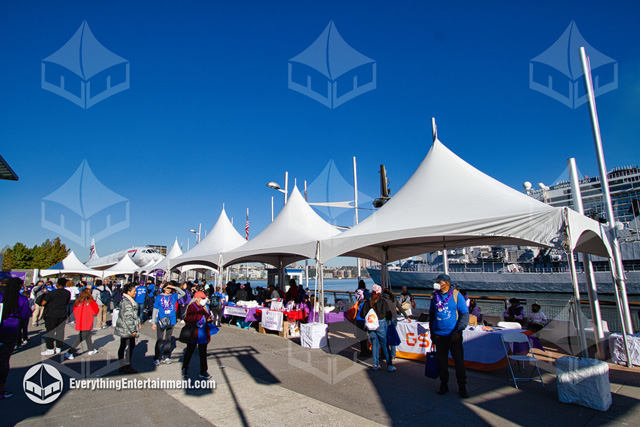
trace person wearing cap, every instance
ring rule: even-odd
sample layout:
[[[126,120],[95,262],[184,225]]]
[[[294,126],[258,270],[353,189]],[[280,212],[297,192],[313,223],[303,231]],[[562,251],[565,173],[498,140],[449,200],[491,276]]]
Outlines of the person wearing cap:
[[[462,334],[469,321],[469,313],[466,301],[451,282],[451,278],[445,274],[441,274],[434,280],[434,292],[431,300],[430,311],[430,332],[432,341],[436,348],[436,352],[439,368],[439,377],[441,382],[438,394],[442,395],[448,392],[448,381],[449,377],[448,362],[449,351],[454,361],[459,394],[463,398],[468,397],[466,386],[466,373],[464,365],[463,340]]]
[[[380,285],[373,285],[373,293],[370,299],[364,302],[362,312],[365,316],[372,308],[378,317],[379,327],[375,330],[369,330],[369,335],[372,345],[372,351],[375,365],[371,368],[375,371],[380,370],[379,357],[379,351],[382,347],[383,354],[387,362],[387,369],[390,373],[396,371],[396,367],[392,363],[389,353],[387,343],[387,332],[388,324],[392,319],[392,314],[388,304],[382,299],[382,289]]]
[[[203,291],[197,291],[194,295],[186,310],[185,318],[186,328],[188,324],[195,324],[197,327],[197,337],[195,341],[188,343],[184,353],[182,369],[182,375],[184,379],[188,379],[188,369],[191,358],[197,345],[199,351],[200,367],[200,372],[199,377],[203,379],[210,379],[211,375],[208,373],[207,352],[207,346],[210,341],[210,335],[209,324],[213,322],[211,314],[207,309],[208,299]]]

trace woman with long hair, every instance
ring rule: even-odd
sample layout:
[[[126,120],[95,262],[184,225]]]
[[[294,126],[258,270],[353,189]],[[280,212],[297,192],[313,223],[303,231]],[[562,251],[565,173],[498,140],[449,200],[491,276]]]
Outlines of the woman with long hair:
[[[20,323],[28,320],[31,315],[28,299],[19,293],[23,282],[18,278],[11,278],[6,285],[3,293],[0,293],[0,302],[3,306],[2,316],[0,324],[0,401],[10,397],[14,394],[5,389],[5,386],[10,367],[9,361],[20,335]]]
[[[82,341],[86,341],[89,356],[96,354],[98,352],[94,348],[91,337],[94,318],[98,314],[99,308],[96,302],[92,297],[90,289],[83,289],[75,299],[73,311],[76,320],[75,329],[79,334],[69,350],[63,355],[68,359],[73,360],[78,347]]]
[[[134,299],[136,295],[136,289],[138,284],[136,282],[126,284],[123,289],[123,298],[120,305],[120,312],[114,330],[114,335],[121,337],[120,346],[118,352],[118,358],[120,362],[119,372],[126,373],[138,373],[131,365],[132,353],[135,347],[135,342],[139,329],[138,305]],[[125,359],[125,349],[127,354]]]
[[[156,296],[154,302],[152,316],[152,330],[156,331],[157,335],[157,340],[155,346],[155,353],[153,363],[157,367],[160,363],[171,364],[170,354],[171,350],[171,340],[173,333],[173,328],[177,322],[176,308],[178,300],[184,296],[185,292],[178,288],[176,281],[169,283],[165,283],[162,289],[162,293]]]
[[[185,327],[196,324],[197,332],[195,340],[187,344],[183,359],[182,374],[183,378],[188,378],[188,369],[191,358],[197,345],[199,351],[200,365],[200,372],[199,377],[205,379],[212,378],[208,372],[207,353],[207,346],[210,341],[210,335],[209,324],[213,322],[213,318],[207,308],[208,300],[204,292],[199,291],[195,293],[193,298],[187,307],[185,318]]]

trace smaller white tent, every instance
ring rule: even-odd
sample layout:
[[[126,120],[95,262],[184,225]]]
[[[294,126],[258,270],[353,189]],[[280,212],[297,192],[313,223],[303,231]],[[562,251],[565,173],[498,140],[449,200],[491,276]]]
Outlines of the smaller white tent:
[[[102,272],[90,268],[86,266],[78,259],[72,250],[62,261],[47,269],[39,271],[41,276],[46,276],[62,274],[72,274],[89,275],[98,277],[102,276]]]
[[[103,271],[103,276],[101,277],[106,277],[118,275],[132,275],[139,267],[131,258],[129,254],[128,254],[113,266],[108,269]]]
[[[164,258],[156,262],[150,263],[143,267],[137,269],[136,272],[139,273],[149,273],[158,270],[168,271],[169,265],[169,260],[173,259],[183,254],[181,249],[176,238],[172,247]]]

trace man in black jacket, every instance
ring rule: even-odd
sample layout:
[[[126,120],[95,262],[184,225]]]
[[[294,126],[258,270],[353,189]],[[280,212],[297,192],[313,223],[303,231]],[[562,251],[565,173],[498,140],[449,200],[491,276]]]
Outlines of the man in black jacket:
[[[65,289],[66,279],[62,277],[57,280],[56,289],[44,295],[42,302],[44,309],[44,315],[46,331],[46,344],[47,350],[42,352],[41,355],[48,356],[60,353],[64,340],[64,333],[65,323],[67,316],[67,305],[70,300],[70,292]]]

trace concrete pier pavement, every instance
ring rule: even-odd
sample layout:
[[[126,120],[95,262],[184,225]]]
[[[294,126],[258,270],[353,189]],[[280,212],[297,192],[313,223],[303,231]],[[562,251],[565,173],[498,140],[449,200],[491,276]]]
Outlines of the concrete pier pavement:
[[[538,352],[546,389],[537,381],[522,383],[515,389],[504,369],[488,372],[468,370],[469,399],[461,399],[457,394],[455,375],[451,375],[450,392],[443,396],[437,395],[439,381],[425,378],[423,363],[396,359],[397,372],[390,373],[385,370],[371,371],[372,359],[358,359],[353,327],[348,323],[330,324],[329,348],[313,350],[302,348],[297,341],[224,324],[208,348],[209,371],[216,386],[204,389],[95,389],[69,389],[70,380],[85,378],[87,382],[127,379],[145,381],[180,380],[184,345],[175,340],[171,355],[172,364],[152,365],[156,333],[145,323],[133,356],[133,366],[140,373],[131,375],[118,374],[116,357],[120,339],[112,336],[112,327],[94,332],[94,343],[100,352],[89,357],[84,348],[74,360],[65,360],[62,355],[42,357],[44,331],[42,327],[32,329],[30,343],[12,356],[7,388],[15,393],[13,397],[0,401],[0,425],[54,426],[150,425],[282,426],[455,425],[527,425],[588,426],[612,423],[640,426],[640,370],[609,365],[613,406],[606,412],[558,402],[553,362],[558,354],[552,351]],[[57,369],[63,377],[63,393],[52,403],[43,405],[31,402],[23,390],[23,381],[26,371],[44,361]],[[190,379],[197,380],[199,360],[196,351],[190,365]],[[68,324],[66,342],[70,343],[77,333]],[[178,337],[181,325],[176,326],[173,337]]]

